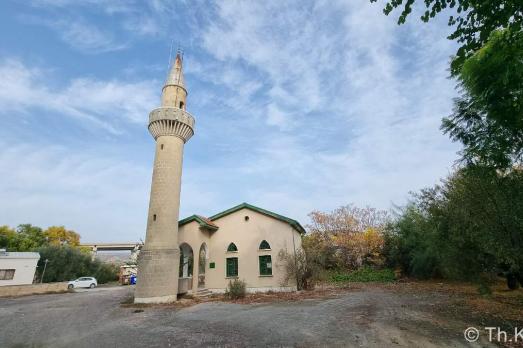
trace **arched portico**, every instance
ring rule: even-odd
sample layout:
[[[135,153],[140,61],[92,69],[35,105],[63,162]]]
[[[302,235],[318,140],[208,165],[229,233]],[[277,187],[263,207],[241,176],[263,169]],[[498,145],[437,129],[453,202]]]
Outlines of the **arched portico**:
[[[179,277],[179,293],[187,292],[193,288],[193,277],[194,259],[193,250],[191,246],[186,243],[182,243],[179,248],[180,248],[180,254]]]

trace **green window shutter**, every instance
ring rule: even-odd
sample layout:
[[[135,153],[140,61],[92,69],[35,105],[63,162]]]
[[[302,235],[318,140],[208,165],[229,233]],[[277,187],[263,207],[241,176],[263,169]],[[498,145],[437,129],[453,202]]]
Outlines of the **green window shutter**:
[[[260,276],[261,275],[272,275],[272,260],[271,255],[263,255],[259,257]]]
[[[266,250],[271,249],[270,244],[265,240],[263,240],[260,244],[259,249],[262,250]]]
[[[227,249],[228,252],[234,252],[238,251],[238,250],[235,244],[234,243],[230,243]]]
[[[237,277],[238,275],[238,258],[236,257],[232,258],[227,258],[226,261],[226,276],[229,277]]]

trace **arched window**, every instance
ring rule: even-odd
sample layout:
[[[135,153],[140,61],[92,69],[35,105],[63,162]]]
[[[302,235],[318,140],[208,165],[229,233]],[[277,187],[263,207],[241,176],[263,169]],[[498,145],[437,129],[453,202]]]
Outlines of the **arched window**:
[[[265,240],[263,240],[260,244],[259,249],[262,250],[270,250],[271,248],[269,243]]]
[[[238,250],[235,244],[234,243],[230,243],[227,249],[228,252],[237,252]]]
[[[183,109],[184,105],[183,101],[180,101],[179,106],[180,109]]]

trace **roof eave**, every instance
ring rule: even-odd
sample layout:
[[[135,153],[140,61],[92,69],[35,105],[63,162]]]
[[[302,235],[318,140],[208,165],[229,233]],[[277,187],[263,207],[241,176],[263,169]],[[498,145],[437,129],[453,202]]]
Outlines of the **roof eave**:
[[[295,220],[273,212],[269,211],[265,209],[254,206],[245,202],[209,217],[209,220],[213,221],[222,217],[228,215],[244,208],[249,209],[262,214],[268,216],[275,218],[290,225],[298,232],[301,234],[305,234],[306,232],[299,222]]]
[[[178,225],[179,227],[184,225],[193,221],[196,221],[200,226],[201,227],[214,231],[218,230],[219,228],[220,227],[210,225],[203,220],[198,216],[197,215],[193,215],[179,221]]]

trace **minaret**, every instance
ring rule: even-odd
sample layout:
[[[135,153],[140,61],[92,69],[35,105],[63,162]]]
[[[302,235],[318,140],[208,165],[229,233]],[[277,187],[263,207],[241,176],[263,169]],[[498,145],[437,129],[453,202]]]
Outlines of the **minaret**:
[[[177,300],[179,264],[178,227],[182,166],[183,151],[185,142],[194,134],[194,118],[186,111],[186,103],[187,91],[185,87],[182,68],[182,58],[178,52],[162,90],[161,107],[152,110],[149,116],[149,130],[156,142],[156,146],[148,215],[146,237],[145,244],[139,255],[137,284],[135,294],[135,303],[162,303],[173,302]]]

